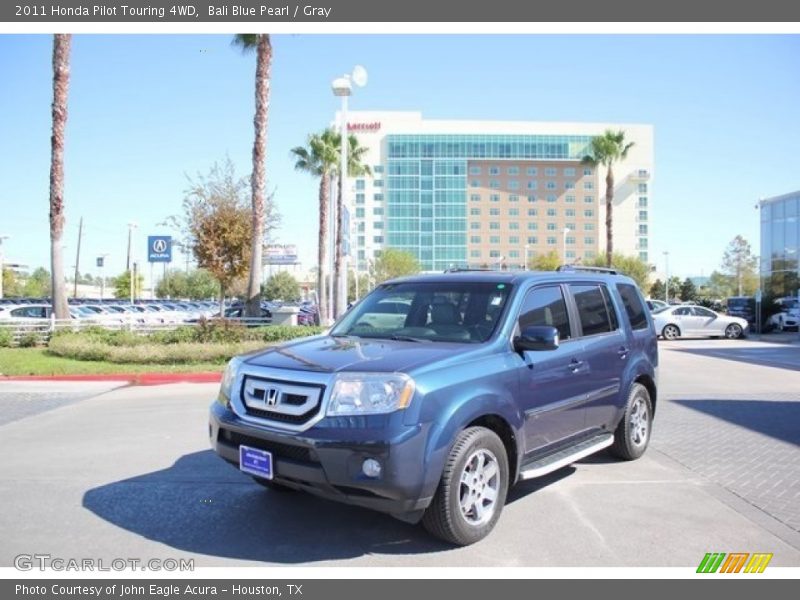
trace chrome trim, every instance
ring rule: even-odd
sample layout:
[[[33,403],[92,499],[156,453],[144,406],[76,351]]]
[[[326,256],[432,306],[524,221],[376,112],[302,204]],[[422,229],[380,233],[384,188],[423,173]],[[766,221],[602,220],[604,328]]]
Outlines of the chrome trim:
[[[544,413],[575,407],[588,402],[588,394],[580,394],[549,404],[542,406],[538,406],[534,408],[526,410],[524,414],[526,418],[532,418]]]
[[[251,375],[245,377],[242,393],[246,407],[292,416],[300,416],[317,406],[320,398],[321,391],[319,387],[311,387],[307,385],[294,385],[263,380],[265,379]],[[287,394],[302,396],[306,400],[301,404],[296,405],[284,403],[284,399]],[[263,398],[258,398],[255,394],[255,390],[264,390]]]
[[[619,383],[600,388],[595,390],[587,394],[587,402],[589,402],[608,396],[618,393],[621,387]]]
[[[613,434],[609,434],[598,442],[592,445],[552,463],[539,467],[535,467],[521,471],[519,478],[523,480],[530,479],[542,476],[562,468],[613,444],[614,438]]]

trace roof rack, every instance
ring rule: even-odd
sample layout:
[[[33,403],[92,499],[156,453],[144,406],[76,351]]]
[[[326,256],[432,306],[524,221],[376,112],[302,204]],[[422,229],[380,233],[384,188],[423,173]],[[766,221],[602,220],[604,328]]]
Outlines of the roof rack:
[[[576,265],[562,265],[557,268],[557,272],[568,272],[572,271],[581,272],[593,272],[609,274],[614,275],[619,274],[617,270],[611,268]]]
[[[444,273],[468,272],[486,272],[493,271],[493,269],[483,268],[476,268],[456,267],[452,267],[454,268],[449,268],[444,271]]]

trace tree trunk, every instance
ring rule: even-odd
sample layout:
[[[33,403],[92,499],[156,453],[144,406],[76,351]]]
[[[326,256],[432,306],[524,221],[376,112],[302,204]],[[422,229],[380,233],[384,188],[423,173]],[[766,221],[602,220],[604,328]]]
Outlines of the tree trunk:
[[[251,177],[252,199],[252,247],[247,297],[245,311],[246,317],[260,317],[260,311],[262,272],[262,264],[265,222],[265,173],[266,141],[270,86],[271,47],[269,34],[258,34],[254,124],[255,136],[252,154],[253,168]]]
[[[607,169],[606,182],[606,262],[609,269],[612,265],[613,247],[613,206],[614,184],[614,176],[610,162]]]
[[[327,324],[328,315],[327,304],[327,262],[328,258],[327,254],[328,234],[328,217],[330,182],[328,173],[323,173],[320,180],[319,195],[319,226],[318,249],[318,285],[317,296],[319,317],[322,324]]]
[[[62,239],[65,222],[64,209],[64,174],[63,161],[69,80],[71,34],[55,34],[53,46],[53,88],[50,188],[51,277],[52,307],[56,319],[68,319],[69,315],[65,288]]]
[[[220,318],[225,318],[224,304],[225,292],[225,288],[224,284],[220,281],[220,295],[219,302],[220,314]]]
[[[343,275],[343,213],[342,190],[342,178],[341,175],[338,179],[337,205],[336,222],[336,231],[334,251],[334,265],[333,294],[334,318],[343,314],[346,303],[340,296],[340,287]]]

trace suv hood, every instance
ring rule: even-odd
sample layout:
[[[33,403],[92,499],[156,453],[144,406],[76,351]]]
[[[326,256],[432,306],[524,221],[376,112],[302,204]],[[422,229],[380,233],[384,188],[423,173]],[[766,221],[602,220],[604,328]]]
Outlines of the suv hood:
[[[425,365],[452,357],[455,352],[464,352],[464,344],[437,342],[417,342],[359,338],[351,337],[335,338],[328,336],[318,336],[304,341],[284,344],[248,355],[244,364],[282,369],[324,372],[353,371],[388,372],[406,372],[418,366]]]

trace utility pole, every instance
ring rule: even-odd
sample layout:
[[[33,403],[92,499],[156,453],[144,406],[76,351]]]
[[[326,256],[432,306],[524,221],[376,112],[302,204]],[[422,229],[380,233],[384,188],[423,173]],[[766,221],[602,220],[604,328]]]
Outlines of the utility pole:
[[[138,226],[133,221],[128,224],[128,236],[127,251],[126,272],[131,270],[132,242],[132,231]]]
[[[664,251],[663,253],[665,257],[665,270],[666,274],[665,293],[665,302],[669,305],[669,262],[668,264],[669,251]]]
[[[9,239],[10,236],[6,235],[0,235],[0,299],[4,298],[3,297],[3,285],[4,263],[2,245],[5,240]]]
[[[79,274],[80,254],[81,245],[82,237],[82,233],[83,217],[81,217],[79,223],[78,241],[77,245],[75,271],[74,280],[73,297],[77,299],[77,290]]]

